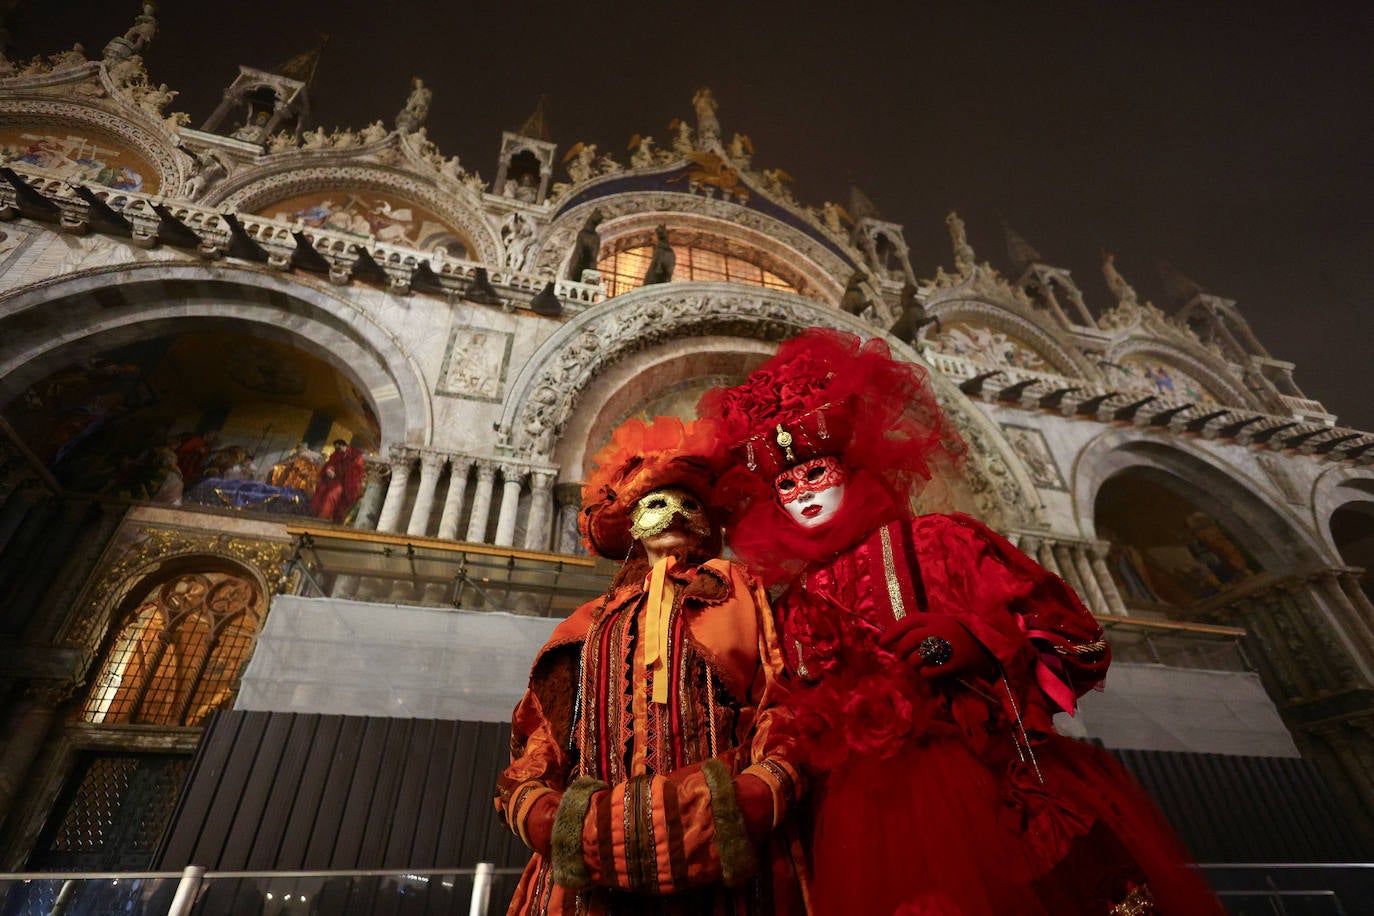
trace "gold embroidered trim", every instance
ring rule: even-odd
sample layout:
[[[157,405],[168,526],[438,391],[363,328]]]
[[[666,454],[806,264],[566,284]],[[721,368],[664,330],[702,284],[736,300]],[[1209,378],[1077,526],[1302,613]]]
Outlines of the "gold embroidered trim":
[[[894,556],[889,528],[885,526],[880,531],[883,563],[886,583],[895,620],[902,620],[906,615],[906,611],[895,569]]]
[[[1089,643],[1073,644],[1069,646],[1055,646],[1056,653],[1064,656],[1075,655],[1081,657],[1103,654],[1108,646],[1107,640],[1100,639]]]
[[[1124,899],[1109,911],[1110,916],[1151,916],[1158,913],[1154,900],[1146,884],[1133,887]]]

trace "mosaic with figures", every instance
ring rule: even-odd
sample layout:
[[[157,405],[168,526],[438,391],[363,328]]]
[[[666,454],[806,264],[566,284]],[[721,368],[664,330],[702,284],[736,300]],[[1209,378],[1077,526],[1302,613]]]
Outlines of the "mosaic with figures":
[[[989,365],[1006,366],[1038,372],[1055,372],[1054,367],[1029,345],[1001,331],[993,330],[983,326],[956,321],[951,321],[944,324],[942,331],[936,338],[936,347],[940,352],[965,358]]]

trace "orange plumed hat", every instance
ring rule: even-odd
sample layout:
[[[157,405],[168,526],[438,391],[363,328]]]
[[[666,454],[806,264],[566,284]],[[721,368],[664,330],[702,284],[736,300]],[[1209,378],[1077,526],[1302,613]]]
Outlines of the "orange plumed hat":
[[[579,527],[585,546],[593,553],[612,560],[625,560],[634,542],[630,534],[632,509],[642,497],[659,488],[680,487],[689,490],[704,502],[710,497],[717,466],[712,457],[718,450],[713,423],[699,421],[687,423],[676,417],[658,416],[648,424],[636,419],[627,420],[613,432],[610,442],[593,457],[594,470],[583,487]]]

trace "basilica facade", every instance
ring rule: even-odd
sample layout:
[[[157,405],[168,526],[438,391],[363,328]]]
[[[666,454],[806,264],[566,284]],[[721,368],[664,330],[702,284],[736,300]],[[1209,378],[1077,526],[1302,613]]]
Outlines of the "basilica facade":
[[[493,138],[489,181],[426,138],[430,89],[417,79],[393,121],[326,132],[310,123],[311,53],[271,71],[242,67],[216,110],[196,128],[140,58],[157,27],[151,6],[96,56],[74,51],[2,66],[0,94],[0,848],[4,868],[143,869],[159,855],[208,721],[245,713],[498,723],[519,696],[529,657],[557,619],[608,581],[577,543],[575,509],[591,456],[626,417],[690,413],[706,388],[735,382],[803,327],[826,326],[884,339],[900,358],[921,364],[967,446],[966,466],[940,489],[940,506],[976,515],[1071,584],[1106,625],[1117,659],[1105,690],[1062,728],[1121,752],[1151,789],[1202,805],[1209,766],[1232,787],[1265,783],[1294,819],[1350,816],[1350,848],[1320,853],[1365,858],[1374,803],[1374,612],[1365,571],[1374,558],[1374,434],[1346,428],[1295,385],[1293,367],[1254,338],[1240,305],[1166,270],[1167,304],[1139,297],[1110,254],[1101,265],[1112,299],[1094,302],[1010,226],[1001,240],[970,239],[957,213],[946,216],[951,245],[934,277],[916,275],[900,225],[881,218],[863,196],[815,205],[742,134],[722,130],[715,99],[703,88],[659,139],[637,135],[626,157],[551,140],[538,110],[521,129]],[[1182,828],[1200,859],[1243,856],[1235,826]],[[1227,806],[1263,804],[1236,788]]]

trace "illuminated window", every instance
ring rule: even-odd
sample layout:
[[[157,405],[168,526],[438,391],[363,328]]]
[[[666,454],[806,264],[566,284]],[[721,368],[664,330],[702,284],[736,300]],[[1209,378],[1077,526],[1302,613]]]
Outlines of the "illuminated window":
[[[731,282],[797,292],[802,291],[800,282],[787,280],[776,271],[786,269],[780,265],[769,265],[771,259],[764,253],[721,239],[693,234],[692,236],[672,236],[671,243],[676,259],[673,281]],[[632,240],[627,247],[604,256],[597,264],[609,296],[615,296],[641,286],[655,249],[652,243]]]
[[[256,585],[245,577],[219,572],[182,574],[151,589],[118,635],[82,712],[88,722],[170,725],[197,725],[214,709],[229,708],[235,695],[241,670],[251,652],[257,631],[260,596]]]

